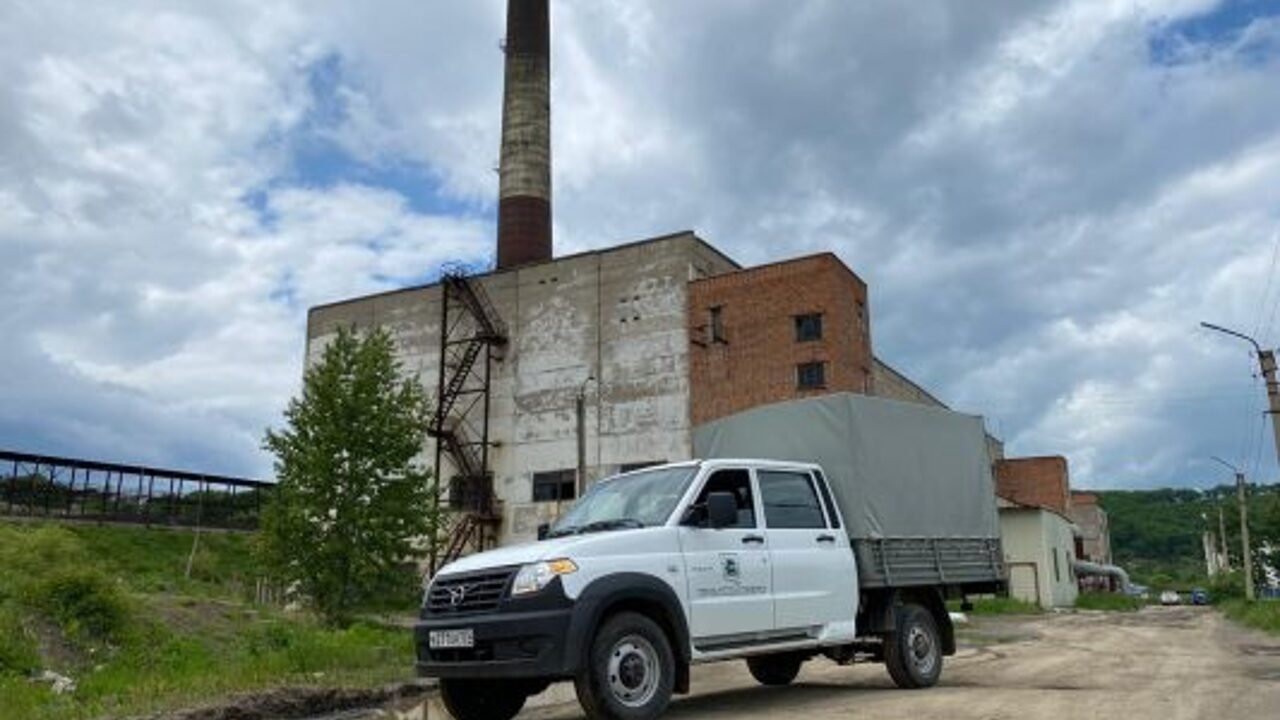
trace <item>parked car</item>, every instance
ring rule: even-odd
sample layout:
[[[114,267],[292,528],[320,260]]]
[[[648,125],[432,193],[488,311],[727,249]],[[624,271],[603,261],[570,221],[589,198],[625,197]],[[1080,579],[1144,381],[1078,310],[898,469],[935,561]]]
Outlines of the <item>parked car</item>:
[[[1209,605],[1209,595],[1207,591],[1202,588],[1196,588],[1191,591],[1190,598],[1192,605]]]
[[[838,453],[850,453],[852,427],[817,424],[832,413],[813,408],[816,417],[767,419],[812,428],[805,433],[776,431],[809,444],[792,455],[823,460],[831,472],[814,463],[747,459],[714,459],[664,465],[599,480],[536,542],[467,556],[444,567],[428,585],[416,634],[418,672],[439,679],[443,702],[458,720],[510,720],[529,697],[557,680],[572,680],[589,719],[649,720],[663,713],[673,693],[688,693],[691,664],[742,658],[761,685],[791,684],[804,662],[822,656],[843,665],[862,660],[885,663],[893,681],[902,688],[930,687],[938,681],[945,657],[956,652],[955,634],[944,599],[1003,590],[1002,555],[981,420],[916,406],[885,409],[861,400],[860,436],[873,435],[859,455],[838,464]],[[754,424],[720,426],[717,441],[760,439]]]
[[[1181,604],[1181,598],[1178,592],[1173,590],[1164,590],[1160,596],[1160,603],[1163,605],[1177,605]]]

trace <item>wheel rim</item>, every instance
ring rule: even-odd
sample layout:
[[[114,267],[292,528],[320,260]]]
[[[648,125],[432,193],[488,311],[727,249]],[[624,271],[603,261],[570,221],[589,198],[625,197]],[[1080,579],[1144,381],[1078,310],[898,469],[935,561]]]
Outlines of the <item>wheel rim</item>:
[[[907,644],[908,654],[913,665],[920,674],[926,676],[931,675],[937,662],[935,641],[929,632],[919,626],[914,626],[907,632]]]
[[[619,640],[610,651],[608,667],[608,681],[611,694],[619,703],[632,708],[644,706],[653,698],[657,691],[660,678],[660,669],[656,650],[648,640],[637,635],[629,635]]]

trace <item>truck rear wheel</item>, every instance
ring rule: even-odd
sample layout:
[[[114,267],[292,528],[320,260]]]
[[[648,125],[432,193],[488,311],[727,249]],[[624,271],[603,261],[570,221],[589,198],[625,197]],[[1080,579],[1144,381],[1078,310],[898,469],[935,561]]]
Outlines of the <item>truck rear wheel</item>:
[[[800,655],[789,653],[755,656],[747,658],[748,669],[753,677],[760,683],[767,686],[782,686],[789,685],[796,677],[804,660]]]
[[[586,665],[574,680],[578,698],[588,717],[594,720],[651,720],[659,716],[670,702],[675,682],[675,659],[670,643],[662,629],[646,616],[631,612],[622,612],[608,619],[597,632],[592,642]]]
[[[932,687],[940,677],[943,660],[941,640],[935,620],[928,610],[916,604],[906,604],[897,609],[895,630],[884,638],[885,663],[890,676],[898,687],[908,689]]]
[[[524,705],[528,694],[521,683],[493,680],[452,679],[442,678],[439,684],[443,703],[456,720],[509,720],[517,715]]]

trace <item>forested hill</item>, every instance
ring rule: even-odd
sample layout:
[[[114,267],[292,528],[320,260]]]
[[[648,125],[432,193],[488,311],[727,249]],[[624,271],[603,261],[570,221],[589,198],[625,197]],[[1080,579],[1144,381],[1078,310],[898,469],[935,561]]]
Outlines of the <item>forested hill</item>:
[[[1110,520],[1114,560],[1129,571],[1137,581],[1155,586],[1178,584],[1190,585],[1203,580],[1206,571],[1200,536],[1206,528],[1217,532],[1219,507],[1223,509],[1226,522],[1229,546],[1233,563],[1239,563],[1239,524],[1234,486],[1225,485],[1206,490],[1180,489],[1163,489],[1144,491],[1102,491],[1096,493]],[[1256,486],[1250,488],[1250,529],[1255,545],[1266,540],[1280,546],[1280,485]]]

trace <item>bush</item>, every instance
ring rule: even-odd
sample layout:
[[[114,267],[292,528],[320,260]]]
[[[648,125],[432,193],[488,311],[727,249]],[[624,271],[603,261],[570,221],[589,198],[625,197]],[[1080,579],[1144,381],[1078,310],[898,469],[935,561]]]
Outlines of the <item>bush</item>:
[[[117,640],[125,629],[129,616],[128,606],[122,593],[102,574],[87,568],[63,568],[36,582],[29,595],[32,607],[56,622],[70,638]]]
[[[1269,600],[1257,601],[1251,603],[1242,599],[1227,599],[1218,604],[1228,617],[1242,624],[1273,634],[1280,635],[1280,601]]]
[[[1077,598],[1076,607],[1080,609],[1110,611],[1130,612],[1138,610],[1145,606],[1145,602],[1139,598],[1120,593],[1100,592],[1083,592]]]
[[[29,637],[23,625],[21,616],[11,604],[0,604],[0,677],[8,676],[27,676],[39,668],[39,658],[34,641]]]

